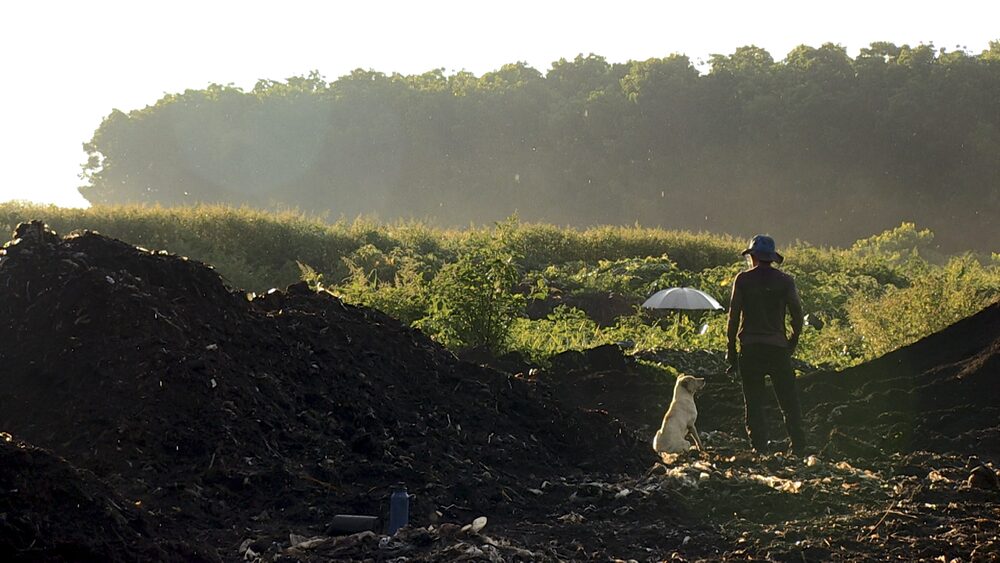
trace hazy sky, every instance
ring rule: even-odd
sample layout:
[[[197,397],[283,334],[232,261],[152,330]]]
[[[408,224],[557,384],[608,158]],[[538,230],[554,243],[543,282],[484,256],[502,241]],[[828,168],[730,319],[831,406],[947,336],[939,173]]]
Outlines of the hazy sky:
[[[464,69],[479,75],[509,62],[526,61],[544,73],[555,60],[593,52],[615,62],[684,53],[697,63],[713,53],[731,54],[738,46],[753,44],[765,48],[778,60],[798,44],[840,43],[853,55],[873,41],[933,45],[953,50],[959,46],[976,55],[1000,37],[1000,1],[957,1],[941,4],[847,1],[834,2],[669,0],[633,2],[521,0],[489,1],[269,1],[176,0],[165,2],[95,0],[74,2],[28,1],[4,2],[0,9],[0,158],[4,176],[0,181],[0,201],[20,199],[70,206],[86,205],[76,189],[85,155],[81,148],[111,109],[131,110],[155,103],[163,94],[202,88],[213,82],[250,88],[259,78],[281,79],[317,70],[330,81],[358,67],[407,74],[443,67],[450,72]]]

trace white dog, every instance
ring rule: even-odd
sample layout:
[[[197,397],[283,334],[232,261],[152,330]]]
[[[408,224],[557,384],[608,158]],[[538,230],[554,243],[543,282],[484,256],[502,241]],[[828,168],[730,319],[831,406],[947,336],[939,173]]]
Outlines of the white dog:
[[[703,388],[705,384],[705,379],[683,374],[677,380],[675,386],[671,403],[663,418],[662,425],[653,440],[653,450],[659,453],[675,453],[687,451],[691,446],[686,437],[690,435],[699,450],[704,450],[695,425],[697,417],[697,411],[694,399],[695,393]]]

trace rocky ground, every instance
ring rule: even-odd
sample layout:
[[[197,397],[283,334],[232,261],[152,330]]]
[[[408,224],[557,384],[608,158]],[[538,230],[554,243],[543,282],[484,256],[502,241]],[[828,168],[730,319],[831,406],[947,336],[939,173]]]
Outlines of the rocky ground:
[[[814,451],[812,457],[750,456],[743,437],[740,390],[712,352],[663,351],[651,358],[710,381],[698,402],[707,452],[656,459],[648,443],[670,398],[673,383],[603,350],[541,374],[510,373],[459,360],[421,334],[380,313],[296,286],[252,298],[232,290],[206,265],[84,232],[62,238],[37,223],[21,225],[0,259],[0,366],[0,551],[15,560],[339,561],[776,560],[995,560],[1000,558],[1000,490],[994,465],[1000,458],[1000,304],[883,359],[843,372],[809,374],[800,381]],[[385,515],[390,488],[402,481],[413,495],[410,526],[392,537],[379,530],[339,536],[330,524],[336,514]]]

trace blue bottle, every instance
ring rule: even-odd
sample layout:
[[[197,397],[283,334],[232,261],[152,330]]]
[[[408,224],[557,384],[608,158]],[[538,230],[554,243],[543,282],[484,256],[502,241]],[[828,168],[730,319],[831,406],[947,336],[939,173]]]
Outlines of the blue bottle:
[[[388,534],[393,535],[398,530],[408,524],[409,500],[409,496],[404,485],[398,485],[390,497],[390,503],[388,529]]]

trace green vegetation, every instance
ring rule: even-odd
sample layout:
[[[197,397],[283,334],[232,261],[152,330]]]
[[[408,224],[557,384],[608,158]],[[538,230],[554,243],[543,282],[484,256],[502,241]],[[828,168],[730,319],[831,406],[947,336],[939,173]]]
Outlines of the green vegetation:
[[[509,221],[499,226],[492,236],[484,237],[459,254],[455,262],[444,265],[431,282],[430,300],[427,316],[416,323],[436,336],[445,345],[455,348],[472,348],[485,347],[496,354],[507,350],[512,324],[522,314],[524,296],[514,292],[520,277],[509,242],[510,234],[516,227],[516,223]],[[405,279],[396,277],[396,286]]]
[[[490,227],[443,231],[413,222],[382,225],[366,220],[328,224],[300,215],[218,207],[171,208],[99,207],[84,210],[5,203],[0,206],[0,227],[10,233],[19,221],[40,218],[61,233],[86,227],[152,249],[164,249],[214,265],[232,286],[258,292],[304,279],[351,302],[374,306],[425,331],[454,349],[485,346],[497,353],[517,349],[539,362],[565,349],[582,349],[605,343],[632,341],[638,350],[665,347],[725,350],[725,315],[721,313],[652,314],[637,307],[654,290],[672,286],[694,286],[710,293],[726,306],[733,277],[745,267],[738,254],[743,242],[725,236],[633,227],[604,227],[586,230],[559,229],[549,225],[522,224],[514,218]],[[822,248],[800,243],[784,249],[787,259],[783,268],[796,277],[807,313],[824,321],[824,328],[806,327],[798,356],[814,364],[846,366],[912,342],[970,314],[1000,298],[1000,256],[934,254],[934,234],[906,222],[896,228],[859,241],[847,248]],[[624,311],[604,320],[602,311],[610,300],[624,306]]]
[[[595,54],[556,62],[544,73],[519,62],[479,76],[463,71],[448,76],[440,69],[413,76],[358,70],[329,82],[316,72],[282,81],[260,80],[251,91],[220,85],[170,94],[147,108],[109,114],[86,146],[83,194],[93,204],[244,205],[270,209],[305,208],[337,218],[373,213],[385,219],[425,218],[447,227],[498,221],[516,212],[526,221],[575,225],[618,224],[668,225],[672,228],[746,233],[758,230],[763,216],[772,234],[785,241],[801,235],[818,244],[848,246],[858,233],[876,233],[906,218],[934,231],[943,250],[995,251],[998,241],[994,220],[1000,215],[1000,95],[1000,40],[981,53],[874,42],[852,59],[840,45],[798,46],[780,60],[753,45],[712,57],[703,74],[683,55],[614,64]],[[634,257],[659,256],[651,250],[637,251],[608,236],[607,246],[566,260],[615,260],[617,250]],[[560,230],[539,228],[529,235],[555,244],[529,244],[530,249],[553,248],[559,256]],[[525,256],[529,269],[552,263]],[[682,268],[688,267],[680,255],[670,256]]]

